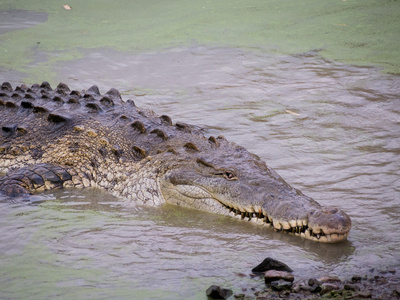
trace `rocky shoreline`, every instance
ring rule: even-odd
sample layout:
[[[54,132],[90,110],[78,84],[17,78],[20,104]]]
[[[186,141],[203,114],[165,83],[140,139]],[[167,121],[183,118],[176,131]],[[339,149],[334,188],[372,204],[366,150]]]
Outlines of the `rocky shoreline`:
[[[216,286],[210,286],[206,293],[209,299],[254,299],[258,300],[275,299],[380,299],[389,300],[400,299],[400,277],[394,269],[378,272],[372,269],[370,274],[366,275],[354,275],[349,279],[343,280],[335,276],[326,276],[318,278],[298,278],[293,275],[290,267],[283,263],[275,260],[271,258],[267,258],[258,266],[254,268],[249,276],[257,280],[260,285],[249,288],[242,288],[242,292],[234,294],[231,290]],[[264,279],[264,284],[258,281]]]

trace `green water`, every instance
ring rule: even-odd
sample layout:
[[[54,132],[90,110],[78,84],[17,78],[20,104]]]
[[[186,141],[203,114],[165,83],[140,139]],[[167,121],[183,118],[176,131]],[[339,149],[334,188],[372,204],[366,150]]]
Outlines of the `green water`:
[[[47,21],[30,28],[8,32],[0,37],[0,67],[8,70],[12,69],[26,74],[24,81],[29,83],[46,80],[52,83],[55,76],[53,64],[77,59],[85,56],[85,50],[104,47],[126,52],[156,51],[163,48],[197,45],[255,48],[286,54],[294,54],[317,50],[323,57],[351,64],[381,66],[385,72],[400,74],[400,37],[400,1],[376,0],[322,1],[314,0],[292,1],[273,0],[233,1],[135,1],[128,0],[114,1],[101,0],[65,1],[72,10],[63,9],[63,2],[50,0],[30,1],[2,0],[0,4],[0,10],[30,10],[48,13]]]
[[[78,299],[205,299],[205,290],[212,284],[218,284],[240,293],[252,294],[251,286],[264,289],[263,279],[249,277],[250,270],[268,256],[283,261],[293,268],[296,280],[329,274],[351,279],[351,275],[373,275],[390,268],[399,269],[400,226],[399,187],[399,124],[400,66],[399,51],[400,1],[349,0],[345,1],[306,0],[302,1],[112,1],[97,0],[65,1],[0,0],[0,81],[10,81],[13,87],[22,83],[49,81],[53,87],[61,81],[68,83],[72,89],[86,89],[96,83],[104,94],[111,87],[119,88],[125,100],[132,98],[139,107],[153,109],[159,114],[171,115],[172,119],[206,127],[206,134],[223,135],[260,156],[291,184],[324,205],[342,207],[352,218],[354,225],[347,243],[335,245],[320,245],[215,215],[169,207],[132,209],[120,199],[109,199],[99,191],[75,190],[55,191],[49,202],[31,204],[0,202],[0,299]],[[64,10],[63,4],[71,5],[71,10]]]

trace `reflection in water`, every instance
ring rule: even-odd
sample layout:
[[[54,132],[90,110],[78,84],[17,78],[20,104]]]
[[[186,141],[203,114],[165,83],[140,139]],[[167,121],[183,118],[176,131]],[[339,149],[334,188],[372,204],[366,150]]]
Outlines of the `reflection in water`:
[[[348,242],[336,245],[321,245],[229,218],[171,206],[156,208],[134,208],[99,191],[58,191],[45,196],[56,200],[34,203],[1,203],[0,248],[2,271],[10,280],[21,283],[6,289],[12,293],[24,286],[21,295],[26,291],[40,296],[45,282],[57,290],[61,296],[72,297],[75,293],[59,287],[74,286],[77,292],[96,287],[96,296],[101,294],[125,296],[135,294],[138,299],[187,297],[203,299],[205,288],[214,283],[230,286],[257,285],[253,279],[236,277],[235,273],[247,273],[267,256],[282,260],[294,269],[298,276],[336,275],[348,277],[356,273],[367,273],[371,267],[380,270],[399,267],[400,234],[398,230],[400,210],[399,199],[400,105],[400,77],[380,74],[376,69],[343,65],[322,59],[316,52],[293,56],[279,56],[256,50],[246,51],[235,49],[194,47],[187,49],[172,49],[161,53],[129,54],[103,49],[88,53],[85,58],[55,67],[59,80],[68,82],[73,89],[86,89],[96,83],[104,92],[111,87],[119,88],[125,99],[132,98],[139,107],[149,108],[178,120],[206,127],[206,134],[222,134],[260,156],[289,182],[322,204],[340,207],[352,217],[353,227]],[[38,268],[44,279],[36,279]],[[24,263],[25,269],[17,268]]]

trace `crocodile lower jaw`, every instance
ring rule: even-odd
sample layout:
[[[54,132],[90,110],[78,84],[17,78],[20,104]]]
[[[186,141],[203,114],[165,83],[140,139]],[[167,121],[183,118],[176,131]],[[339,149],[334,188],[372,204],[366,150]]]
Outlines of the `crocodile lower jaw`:
[[[233,208],[224,205],[229,211],[229,216],[242,220],[251,222],[273,228],[277,231],[297,236],[310,240],[322,243],[336,243],[347,240],[349,232],[342,233],[338,233],[326,234],[321,231],[317,233],[313,232],[312,228],[308,228],[307,221],[303,220],[299,222],[298,220],[294,220],[287,222],[278,222],[270,216],[266,216],[261,213],[255,213],[243,212]],[[297,226],[297,225],[301,223],[301,226]],[[296,226],[290,226],[293,225],[295,224]]]

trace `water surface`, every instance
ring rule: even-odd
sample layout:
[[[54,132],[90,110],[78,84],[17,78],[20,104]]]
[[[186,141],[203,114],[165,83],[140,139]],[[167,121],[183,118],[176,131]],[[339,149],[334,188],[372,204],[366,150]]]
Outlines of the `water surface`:
[[[29,72],[41,70],[44,65],[53,82],[65,81],[73,89],[87,89],[96,83],[104,94],[111,87],[119,88],[125,100],[132,98],[137,106],[152,109],[158,113],[170,115],[174,122],[181,121],[204,127],[206,135],[223,135],[261,157],[291,184],[322,204],[340,207],[352,217],[353,227],[348,242],[332,245],[326,245],[304,240],[230,218],[167,205],[155,208],[137,207],[95,189],[53,191],[36,196],[31,203],[3,199],[0,203],[0,298],[9,299],[77,298],[204,299],[208,285],[219,284],[241,293],[242,286],[248,288],[264,286],[262,280],[247,276],[252,268],[268,256],[283,261],[293,268],[296,278],[331,274],[347,279],[355,274],[377,274],[381,271],[400,268],[400,220],[400,76],[383,74],[379,68],[349,65],[326,59],[319,51],[307,51],[292,55],[270,51],[263,47],[245,48],[194,44],[142,51],[124,51],[105,46],[79,50],[79,57],[49,62],[48,53],[38,48],[33,49],[35,59],[25,65]],[[15,86],[27,81],[23,69],[1,67],[0,81],[9,81]]]

